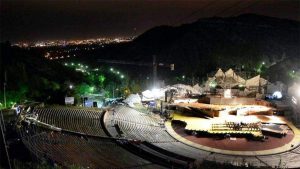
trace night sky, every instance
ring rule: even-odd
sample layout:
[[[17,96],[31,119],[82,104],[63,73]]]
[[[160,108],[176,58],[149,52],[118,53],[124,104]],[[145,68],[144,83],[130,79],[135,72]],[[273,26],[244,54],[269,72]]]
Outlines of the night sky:
[[[162,25],[178,25],[191,22],[203,17],[222,16],[235,16],[242,13],[254,13],[282,18],[286,18],[300,21],[300,0],[201,0],[149,0],[145,1],[141,0],[49,0],[0,0],[1,36],[0,41],[9,40],[13,42],[20,41],[52,40],[55,39],[83,39],[101,37],[132,36],[138,35],[155,26]]]

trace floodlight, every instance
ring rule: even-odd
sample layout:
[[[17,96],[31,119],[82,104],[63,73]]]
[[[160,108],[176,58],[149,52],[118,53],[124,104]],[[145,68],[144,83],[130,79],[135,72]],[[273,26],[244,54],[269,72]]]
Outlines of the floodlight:
[[[210,82],[209,86],[213,88],[215,88],[217,86],[216,82],[212,81],[214,82]]]
[[[281,99],[282,97],[282,93],[279,91],[275,91],[272,96],[277,99]]]
[[[153,88],[152,91],[151,91],[154,98],[158,98],[160,95],[160,90],[155,88]]]
[[[95,88],[93,86],[89,88],[90,92],[93,92]]]
[[[227,89],[225,90],[224,91],[224,98],[231,98],[231,89]]]
[[[297,99],[295,97],[291,97],[293,98],[291,99],[293,103],[297,105]]]

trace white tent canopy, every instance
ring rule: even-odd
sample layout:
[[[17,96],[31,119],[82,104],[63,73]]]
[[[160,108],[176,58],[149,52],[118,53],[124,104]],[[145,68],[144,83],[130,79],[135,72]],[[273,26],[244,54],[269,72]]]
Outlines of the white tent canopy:
[[[187,93],[187,92],[195,94],[200,94],[200,90],[197,89],[189,85],[181,84],[176,84],[171,86],[171,87],[175,88],[181,93]]]
[[[123,101],[126,103],[131,107],[134,107],[134,104],[141,103],[141,97],[137,94],[131,94]]]
[[[166,91],[175,90],[177,95],[180,96],[184,96],[187,94],[201,94],[203,90],[197,83],[195,86],[193,86],[182,84],[174,84],[176,85],[168,86],[167,86],[164,88],[150,90],[146,90],[142,92],[142,101],[149,101],[157,99],[163,99]]]
[[[221,70],[223,69],[218,69],[217,73],[215,75],[216,78],[222,77],[222,79],[225,75],[223,71]]]
[[[235,80],[240,84],[244,85],[246,82],[247,81],[238,75],[236,75]]]
[[[154,96],[150,90],[145,90],[147,91],[143,91],[142,94],[142,100],[145,101],[150,100],[154,100]]]
[[[233,78],[237,75],[235,73],[231,68],[225,72],[226,79],[227,78],[232,77]]]
[[[260,78],[260,85],[263,86],[267,85],[268,81],[266,79],[262,78]]]
[[[221,87],[223,89],[228,89],[238,87],[245,87],[245,89],[244,90],[239,92],[240,95],[244,95],[247,96],[247,95],[252,93],[255,91],[264,93],[265,88],[264,88],[268,83],[268,81],[260,76],[261,75],[258,75],[247,80],[243,78],[239,75],[232,69],[230,68],[225,73],[222,69],[218,69],[214,76],[208,78],[204,85],[204,89],[205,91],[209,91],[217,86]],[[221,91],[221,90],[222,89],[218,90]]]
[[[258,87],[260,84],[260,75],[258,75],[250,79],[246,80],[246,86],[247,88],[252,87]]]

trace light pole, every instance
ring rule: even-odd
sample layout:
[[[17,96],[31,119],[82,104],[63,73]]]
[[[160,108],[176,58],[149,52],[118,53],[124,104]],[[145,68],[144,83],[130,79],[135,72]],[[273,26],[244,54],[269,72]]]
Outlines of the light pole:
[[[7,79],[6,74],[6,69],[4,72],[4,77],[3,90],[4,104],[5,109],[6,107],[6,83]]]
[[[113,83],[112,94],[113,99],[115,95],[115,93],[114,95],[115,89],[115,83]]]
[[[156,84],[157,85],[156,83],[157,79],[157,68],[156,57],[157,56],[153,55],[153,87],[156,88]]]

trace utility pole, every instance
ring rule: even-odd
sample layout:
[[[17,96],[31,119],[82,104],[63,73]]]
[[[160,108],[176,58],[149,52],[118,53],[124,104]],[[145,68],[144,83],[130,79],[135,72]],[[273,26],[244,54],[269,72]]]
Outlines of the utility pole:
[[[113,99],[115,96],[114,91],[115,93],[115,83],[113,83],[112,95]]]
[[[3,90],[4,104],[5,109],[6,107],[6,80],[7,82],[6,70],[4,70],[4,77]]]
[[[153,87],[156,88],[157,86],[156,87],[157,83],[156,85],[157,81],[157,68],[156,57],[157,56],[153,55]]]
[[[0,119],[1,117],[0,123],[0,127],[1,133],[0,133],[1,135],[0,148],[2,148],[2,145],[5,151],[5,157],[3,159],[4,161],[2,161],[2,157],[1,158],[1,163],[3,162],[5,166],[6,165],[7,165],[9,169],[12,169],[11,165],[8,151],[6,142],[5,137],[4,131],[3,129],[5,125],[5,123],[3,123],[4,121],[2,114],[2,109],[1,111],[0,109],[1,113]],[[8,163],[5,163],[5,158],[6,158],[6,162]]]

